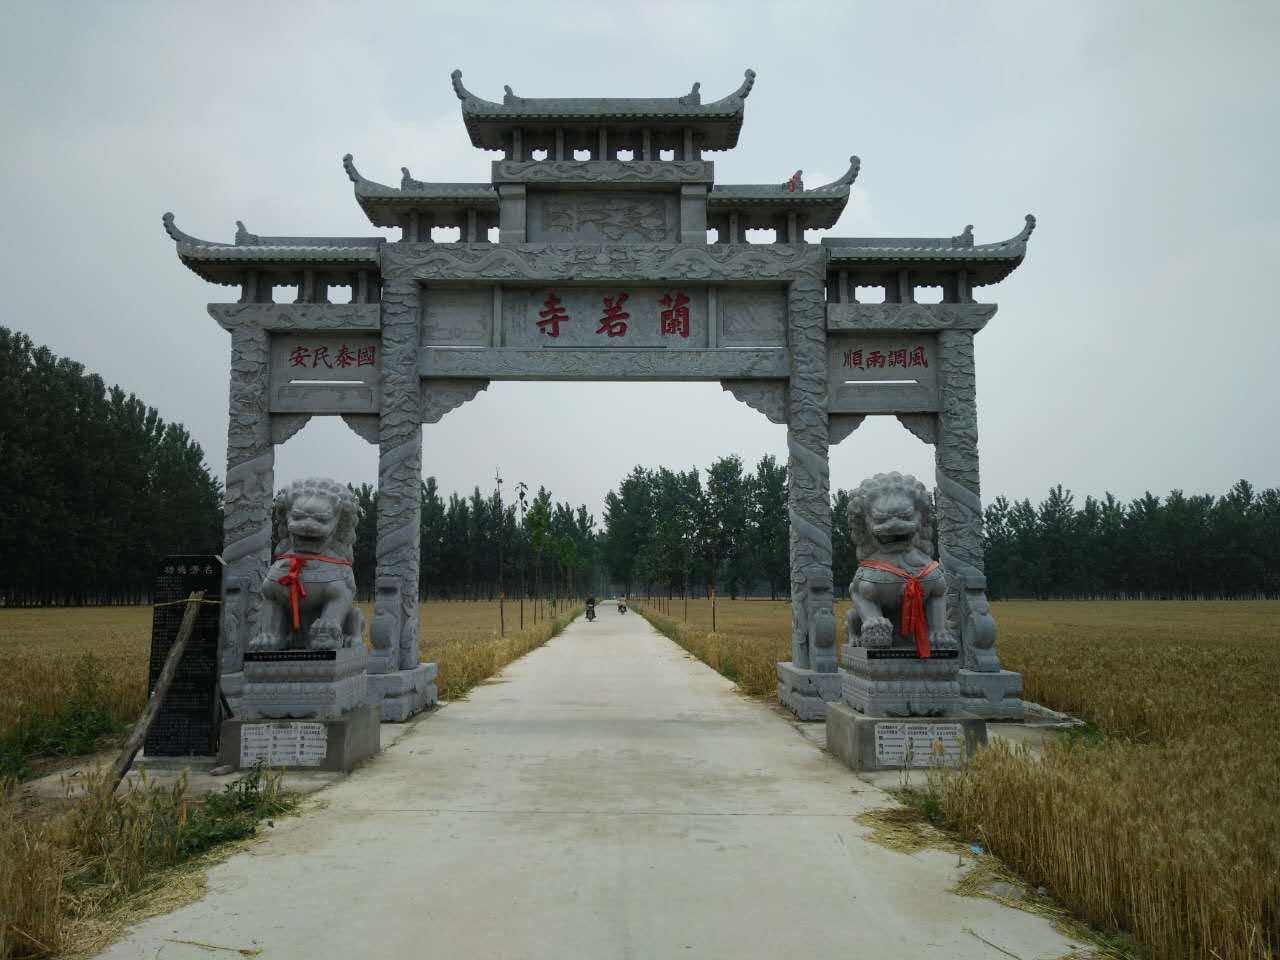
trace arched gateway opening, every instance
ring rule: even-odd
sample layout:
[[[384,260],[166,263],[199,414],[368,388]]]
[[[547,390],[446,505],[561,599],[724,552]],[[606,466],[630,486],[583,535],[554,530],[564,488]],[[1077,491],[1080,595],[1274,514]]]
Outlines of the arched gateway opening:
[[[270,522],[275,448],[311,416],[337,416],[379,451],[379,499],[373,649],[359,667],[382,720],[403,720],[435,701],[434,665],[418,662],[418,517],[424,431],[498,380],[713,381],[787,431],[793,659],[779,666],[779,696],[800,718],[818,719],[849,693],[849,671],[837,669],[828,452],[872,414],[892,415],[935,451],[940,552],[957,651],[939,651],[926,682],[946,681],[940,712],[1006,717],[1020,714],[1020,677],[1000,669],[985,599],[975,402],[974,336],[996,312],[994,304],[974,302],[974,289],[1000,281],[1021,263],[1035,220],[1003,243],[975,244],[971,229],[942,238],[829,238],[806,244],[803,231],[832,228],[848,200],[860,161],[834,182],[810,188],[798,172],[777,184],[719,185],[706,154],[735,147],[755,73],[725,98],[704,104],[698,90],[670,99],[536,99],[507,94],[501,103],[475,97],[455,70],[452,84],[473,146],[501,152],[488,183],[439,183],[414,179],[406,168],[397,187],[364,178],[349,155],[343,160],[358,202],[374,226],[400,230],[399,238],[259,236],[240,226],[233,243],[199,241],[163,218],[183,263],[210,282],[240,287],[239,302],[210,304],[209,313],[231,336],[230,426],[226,494],[221,684],[234,713],[240,717],[307,716],[305,704],[271,700],[250,647],[261,617],[263,582],[271,562]],[[296,303],[275,302],[273,290],[296,285]],[[914,292],[927,286],[942,291],[920,304]],[[351,290],[339,304],[329,294],[336,286]],[[772,243],[747,242],[764,230]],[[867,287],[879,302],[858,302]]]

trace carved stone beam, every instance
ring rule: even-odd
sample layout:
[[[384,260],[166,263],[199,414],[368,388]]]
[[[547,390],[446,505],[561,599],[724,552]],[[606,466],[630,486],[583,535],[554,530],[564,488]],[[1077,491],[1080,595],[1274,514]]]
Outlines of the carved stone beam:
[[[976,331],[981,330],[996,312],[996,304],[958,303],[923,304],[911,302],[871,304],[852,302],[827,303],[826,330],[865,332],[869,330],[898,331],[931,331],[949,329]]]
[[[251,326],[274,332],[377,332],[381,326],[380,307],[377,303],[350,303],[344,304],[310,303],[277,304],[273,303],[210,303],[207,308],[209,313],[224,329],[232,331],[241,326]]]

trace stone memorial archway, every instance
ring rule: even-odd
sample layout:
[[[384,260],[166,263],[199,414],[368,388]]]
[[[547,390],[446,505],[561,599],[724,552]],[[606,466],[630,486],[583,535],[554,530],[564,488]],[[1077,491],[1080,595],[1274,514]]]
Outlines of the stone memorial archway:
[[[417,181],[405,168],[398,187],[368,180],[344,157],[356,199],[374,226],[399,229],[400,238],[255,236],[239,223],[233,243],[205,242],[180,231],[169,213],[163,219],[182,262],[208,281],[240,288],[239,302],[210,304],[209,313],[231,336],[221,684],[234,709],[243,687],[244,650],[255,630],[261,585],[270,563],[274,449],[316,415],[338,416],[380,451],[377,565],[368,685],[386,720],[402,720],[435,701],[434,666],[418,662],[418,536],[424,428],[498,380],[717,380],[736,397],[788,429],[793,661],[779,665],[780,697],[799,717],[818,720],[841,693],[835,653],[828,451],[870,415],[891,414],[936,450],[940,547],[949,587],[949,618],[960,641],[963,709],[987,717],[1020,716],[1020,677],[1000,669],[983,576],[973,340],[996,309],[973,301],[973,289],[1000,281],[1021,263],[1034,222],[1005,242],[976,245],[971,231],[940,239],[804,238],[804,230],[831,228],[847,202],[860,162],[833,183],[807,188],[799,173],[775,184],[717,185],[708,153],[735,147],[755,73],[723,99],[703,104],[697,83],[685,96],[665,99],[537,99],[507,93],[500,103],[470,94],[455,70],[452,84],[473,146],[502,152],[488,184]],[[884,288],[885,303],[859,304],[852,293],[865,285]],[[914,303],[919,286],[942,286],[943,303]],[[297,303],[272,303],[273,288],[295,285]],[[774,230],[773,244],[746,243],[747,229]],[[458,242],[431,242],[434,227],[458,228]],[[351,303],[327,302],[333,286],[350,286]]]

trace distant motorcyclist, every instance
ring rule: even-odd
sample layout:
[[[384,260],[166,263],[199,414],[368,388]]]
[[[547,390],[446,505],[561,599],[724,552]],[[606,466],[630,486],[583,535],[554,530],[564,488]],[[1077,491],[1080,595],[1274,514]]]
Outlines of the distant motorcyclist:
[[[625,595],[619,595],[617,599],[618,612],[624,615],[627,611],[627,603]]]
[[[596,600],[594,596],[588,596],[586,599],[586,617],[589,621],[593,621],[596,616],[595,608],[596,606]]]

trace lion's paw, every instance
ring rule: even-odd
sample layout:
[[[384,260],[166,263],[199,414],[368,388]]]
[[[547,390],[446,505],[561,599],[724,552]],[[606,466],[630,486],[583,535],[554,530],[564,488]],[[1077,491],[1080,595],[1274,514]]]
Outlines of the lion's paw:
[[[313,623],[310,629],[311,647],[315,649],[328,650],[335,650],[341,648],[344,642],[344,635],[340,623],[331,619],[320,618]]]
[[[248,648],[249,651],[258,652],[279,650],[284,648],[284,644],[283,639],[269,632],[260,632],[249,641]]]
[[[891,646],[893,638],[893,625],[888,619],[881,617],[867,619],[863,624],[860,635],[862,645],[869,648],[878,648]]]
[[[958,650],[959,644],[956,638],[948,631],[943,630],[930,635],[929,641],[931,650],[938,651],[945,651]]]

